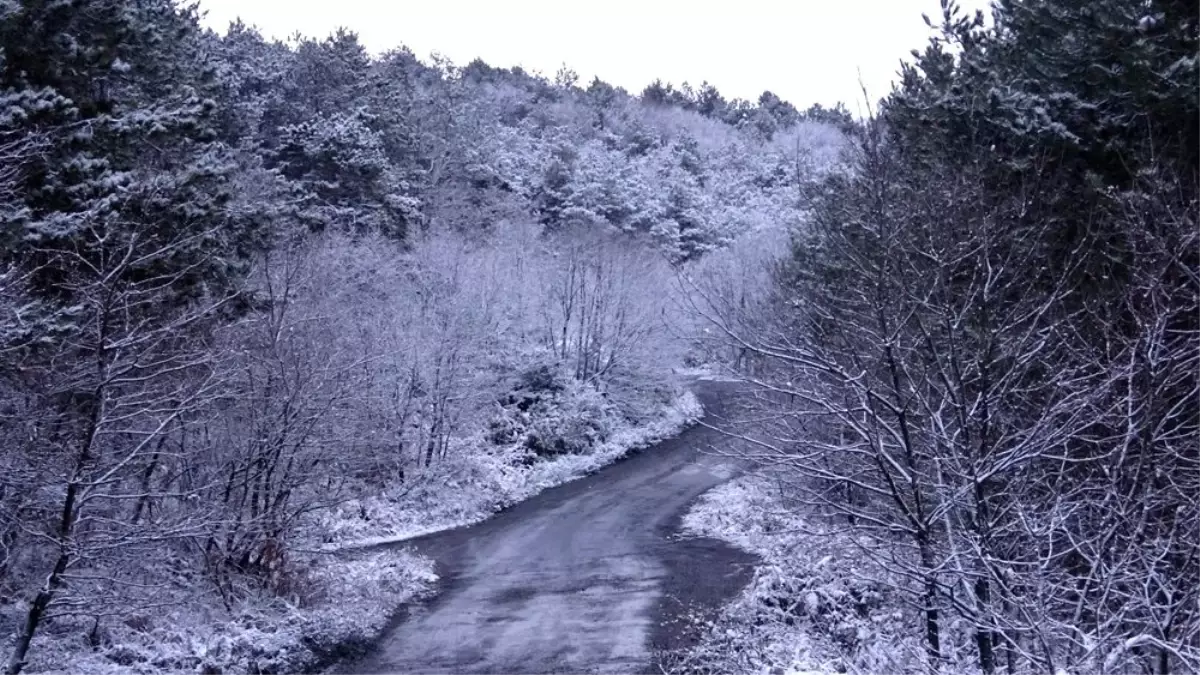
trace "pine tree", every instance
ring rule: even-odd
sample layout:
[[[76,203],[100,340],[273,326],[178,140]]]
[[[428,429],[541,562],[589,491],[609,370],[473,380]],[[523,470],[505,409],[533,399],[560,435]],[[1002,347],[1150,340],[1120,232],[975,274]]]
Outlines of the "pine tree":
[[[728,104],[724,98],[714,86],[706,81],[702,83],[697,95],[697,111],[704,116],[716,119],[722,119],[725,115]]]
[[[89,261],[112,254],[108,249],[124,231],[162,240],[190,233],[194,237],[176,249],[169,264],[189,271],[171,290],[183,300],[200,292],[219,293],[233,283],[237,268],[236,256],[209,257],[205,250],[240,250],[254,234],[242,224],[227,223],[224,207],[229,198],[228,180],[233,169],[227,149],[213,134],[212,68],[204,55],[201,36],[193,15],[178,12],[169,2],[133,4],[117,0],[97,0],[82,8],[63,3],[27,3],[9,13],[0,27],[6,46],[0,84],[7,109],[5,132],[48,138],[36,164],[27,171],[20,189],[24,205],[22,218],[3,222],[6,262],[22,260],[34,269],[33,290],[69,307],[72,298],[63,283],[75,268],[65,255]]]
[[[413,195],[414,188],[402,178],[388,160],[382,140],[371,128],[369,114],[361,111],[350,115],[339,114],[281,129],[277,150],[271,154],[272,165],[301,188],[306,203],[302,217],[315,232],[329,228],[353,232],[375,231],[402,241],[412,226],[421,222],[420,204]]]

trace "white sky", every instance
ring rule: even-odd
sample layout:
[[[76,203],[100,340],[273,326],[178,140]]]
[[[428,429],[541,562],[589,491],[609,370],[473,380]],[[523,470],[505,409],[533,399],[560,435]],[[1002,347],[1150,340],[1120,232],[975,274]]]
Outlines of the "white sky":
[[[695,86],[708,79],[728,99],[739,97],[754,101],[763,90],[770,90],[802,109],[815,102],[828,106],[843,100],[853,113],[861,112],[860,74],[873,102],[888,93],[902,58],[909,58],[909,50],[924,47],[930,32],[920,16],[925,11],[935,22],[940,13],[938,0],[726,0],[720,3],[655,0],[607,0],[585,3],[574,0],[247,0],[199,0],[208,25],[223,33],[230,21],[238,17],[270,36],[284,38],[295,32],[322,38],[341,25],[358,33],[362,43],[375,54],[403,44],[423,58],[436,51],[463,66],[477,56],[497,68],[517,65],[552,76],[564,62],[579,73],[584,84],[596,75],[635,94],[657,77],[677,85],[685,81]],[[972,10],[985,7],[985,0],[963,0],[962,5]]]

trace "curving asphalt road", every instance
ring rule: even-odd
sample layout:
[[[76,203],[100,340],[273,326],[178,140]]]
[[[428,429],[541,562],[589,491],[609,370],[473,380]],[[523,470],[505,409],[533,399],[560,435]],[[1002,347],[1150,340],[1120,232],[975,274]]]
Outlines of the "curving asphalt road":
[[[700,451],[730,441],[713,430],[697,426],[583,479],[547,491],[477,525],[406,542],[434,557],[443,580],[439,594],[397,620],[372,651],[357,662],[340,664],[339,673],[620,673],[656,671],[656,653],[684,646],[695,639],[688,617],[710,615],[745,586],[752,572],[753,557],[714,539],[678,537],[679,520],[691,502],[703,492],[733,476],[739,468],[729,459]],[[710,417],[725,415],[735,384],[701,381],[694,386]]]

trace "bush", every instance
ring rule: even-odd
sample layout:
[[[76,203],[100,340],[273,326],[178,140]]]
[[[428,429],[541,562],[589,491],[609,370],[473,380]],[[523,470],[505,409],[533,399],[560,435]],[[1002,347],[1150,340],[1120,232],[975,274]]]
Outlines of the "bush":
[[[547,401],[531,412],[531,421],[524,445],[539,456],[586,453],[607,439],[612,425],[612,411],[602,395],[589,385],[572,381],[565,390]]]
[[[860,555],[857,543],[842,532],[824,527],[821,520],[793,509],[768,480],[750,474],[707,492],[685,518],[685,529],[691,533],[718,537],[763,557],[752,582],[707,631],[701,644],[685,653],[670,655],[669,672],[688,673],[772,671],[859,672],[909,672],[921,669],[921,647],[909,628],[914,622],[911,609],[899,589],[904,584],[869,556]]]
[[[539,364],[520,373],[512,390],[499,399],[500,409],[487,423],[486,438],[496,446],[518,445],[528,450],[532,458],[585,453],[607,440],[616,420],[613,406],[592,385],[574,380],[554,366]]]

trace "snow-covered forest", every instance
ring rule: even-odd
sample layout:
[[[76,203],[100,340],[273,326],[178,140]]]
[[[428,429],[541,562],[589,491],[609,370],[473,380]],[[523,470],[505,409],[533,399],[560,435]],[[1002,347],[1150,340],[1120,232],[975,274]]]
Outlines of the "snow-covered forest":
[[[404,48],[372,56],[350,30],[277,42],[238,22],[221,35],[201,27],[196,9],[168,0],[0,0],[0,641],[5,672],[295,672],[323,667],[376,640],[400,607],[434,588],[432,562],[411,551],[363,550],[363,546],[475,521],[681,431],[703,415],[687,377],[715,373],[747,384],[738,417],[715,421],[752,471],[705,496],[683,521],[689,532],[727,539],[762,559],[753,581],[690,648],[662,661],[675,672],[1195,672],[1200,669],[1200,133],[1196,6],[1189,0],[998,0],[986,21],[947,4],[890,94],[857,120],[844,107],[799,109],[767,91],[755,101],[725,99],[715,87],[655,83],[635,93],[561,69],[553,75],[419,57]]]
[[[402,49],[372,59],[351,32],[277,43],[240,24],[221,36],[200,29],[195,12],[161,1],[98,0],[79,3],[5,2],[0,8],[3,55],[3,255],[0,261],[0,617],[9,673],[28,668],[296,670],[377,628],[419,583],[379,592],[394,564],[348,562],[327,552],[342,545],[467,522],[689,424],[700,413],[672,370],[703,357],[680,339],[682,303],[671,294],[677,269],[732,241],[800,219],[798,187],[836,163],[850,119],[843,111],[799,111],[766,94],[758,105],[661,85],[639,98],[601,82],[581,83],[565,68],[553,78],[474,64],[424,63]]]
[[[948,8],[931,22],[936,34],[856,136],[847,165],[806,194],[808,212],[776,266],[773,290],[749,303],[712,280],[697,283],[697,309],[740,358],[740,370],[756,392],[745,420],[725,425],[754,444],[753,455],[772,470],[724,488],[690,515],[695,530],[730,537],[764,556],[770,564],[692,663],[694,668],[742,673],[764,667],[881,672],[1196,673],[1200,665],[1200,229],[1198,218],[1197,8],[1194,3],[1162,1],[998,1],[988,19]]]

